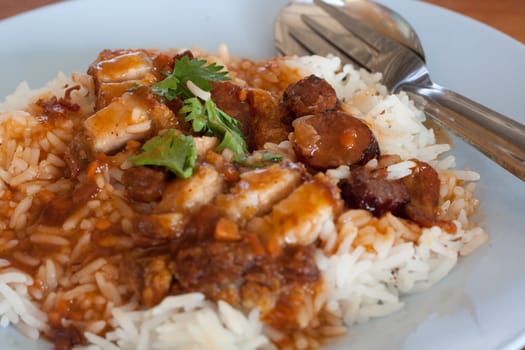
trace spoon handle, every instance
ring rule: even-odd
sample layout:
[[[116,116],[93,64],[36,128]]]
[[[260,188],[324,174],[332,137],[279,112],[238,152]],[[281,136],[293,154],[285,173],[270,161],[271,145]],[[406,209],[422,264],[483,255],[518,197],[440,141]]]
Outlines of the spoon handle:
[[[459,94],[432,83],[428,85],[408,84],[402,87],[427,114],[434,118],[504,168],[525,182],[525,125],[496,112]]]

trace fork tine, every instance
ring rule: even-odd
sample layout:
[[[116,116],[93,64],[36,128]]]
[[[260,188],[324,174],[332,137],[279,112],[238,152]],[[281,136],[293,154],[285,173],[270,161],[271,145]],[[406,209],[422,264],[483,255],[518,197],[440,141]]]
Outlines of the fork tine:
[[[284,56],[293,55],[302,56],[311,55],[313,52],[305,48],[300,42],[294,35],[296,30],[291,27],[287,27],[286,30],[287,35],[281,39],[283,41],[276,41],[275,45],[277,50],[280,54]]]
[[[306,50],[306,55],[311,55],[313,54],[323,56],[334,55],[339,57],[344,65],[349,63],[353,65],[359,65],[359,63],[354,61],[351,57],[340,51],[335,47],[331,45],[325,40],[316,36],[316,34],[306,29],[293,28],[289,28],[289,33],[291,37],[295,40],[298,45],[302,47],[302,50]]]
[[[321,43],[330,46],[328,42],[339,50],[336,51],[338,55],[344,55],[352,59],[353,61],[362,66],[367,67],[373,56],[368,46],[355,37],[348,33],[340,34],[336,33],[333,29],[325,26],[314,18],[307,15],[302,15],[301,18],[305,24],[309,27],[316,33],[326,40],[316,40],[314,36],[305,34],[304,41],[320,41],[316,46],[321,46]],[[335,54],[334,50],[333,48],[331,53]]]
[[[362,22],[354,18],[339,7],[329,4],[322,0],[314,0],[314,3],[324,10],[333,18],[349,31],[368,44],[380,52],[391,49],[397,44],[385,36],[378,33],[374,29]]]

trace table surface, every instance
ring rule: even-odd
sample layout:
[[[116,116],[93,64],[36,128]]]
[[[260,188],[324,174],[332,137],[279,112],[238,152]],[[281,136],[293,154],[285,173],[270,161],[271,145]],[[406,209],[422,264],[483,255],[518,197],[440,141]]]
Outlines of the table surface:
[[[511,36],[525,44],[525,0],[428,0],[424,1],[450,9],[485,23]],[[0,19],[4,18],[38,7],[57,2],[59,0],[1,0],[0,7]]]

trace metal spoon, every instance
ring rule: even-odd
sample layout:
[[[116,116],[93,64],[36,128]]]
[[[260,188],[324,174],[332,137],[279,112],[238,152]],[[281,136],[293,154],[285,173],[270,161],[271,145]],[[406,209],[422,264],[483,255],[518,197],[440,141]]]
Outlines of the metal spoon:
[[[346,12],[354,17],[358,20],[365,22],[379,32],[404,45],[416,53],[425,62],[425,54],[420,40],[416,32],[410,24],[401,15],[387,7],[371,1],[355,0],[333,0],[334,3],[338,3],[345,7]],[[297,16],[290,15],[290,11],[282,10],[276,20],[275,25],[275,45],[277,49],[281,54],[285,54],[284,48],[288,48],[296,43],[289,41],[289,34],[288,25],[301,19]],[[312,0],[296,0],[293,5],[295,13],[304,13],[315,12],[317,16],[324,14],[318,7],[314,5]],[[299,55],[302,48],[297,48]]]
[[[404,90],[427,115],[452,131],[497,163],[525,182],[525,125],[498,113],[482,105],[432,82],[424,62],[420,42],[411,26],[397,14],[383,6],[365,0],[314,0],[317,6],[306,0],[299,0],[283,9],[277,19],[275,35],[276,48],[283,54],[309,55],[313,53],[321,55],[335,54],[340,57],[344,63],[351,63],[369,70],[383,73],[383,82],[392,93]],[[336,28],[338,24],[344,27],[342,32]],[[399,28],[395,23],[401,23]]]

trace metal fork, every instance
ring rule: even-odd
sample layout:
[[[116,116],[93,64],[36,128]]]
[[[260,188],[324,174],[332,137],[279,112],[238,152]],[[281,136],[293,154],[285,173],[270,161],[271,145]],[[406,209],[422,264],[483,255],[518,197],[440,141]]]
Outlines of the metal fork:
[[[525,182],[525,125],[492,110],[459,94],[433,83],[424,62],[418,55],[403,45],[379,33],[366,24],[349,15],[340,7],[318,0],[313,2],[326,12],[322,13],[313,11],[308,14],[304,13],[300,15],[301,22],[287,27],[290,41],[285,45],[279,45],[278,50],[287,55],[308,53],[321,55],[334,54],[342,58],[343,62],[356,64],[372,72],[381,72],[383,76],[383,84],[393,93],[403,90],[411,96],[419,107],[423,108],[424,112],[461,137],[494,161]]]

